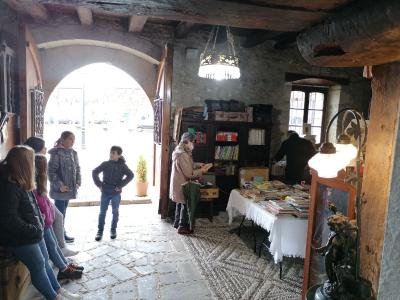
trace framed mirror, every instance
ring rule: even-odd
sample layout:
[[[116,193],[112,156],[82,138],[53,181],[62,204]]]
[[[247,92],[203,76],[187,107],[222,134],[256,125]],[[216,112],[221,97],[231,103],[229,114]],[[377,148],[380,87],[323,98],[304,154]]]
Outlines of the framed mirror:
[[[329,238],[330,230],[327,224],[327,219],[332,213],[328,208],[329,203],[333,203],[342,214],[347,216],[351,219],[355,219],[355,204],[356,188],[350,184],[344,182],[344,176],[330,179],[318,177],[317,173],[312,170],[311,197],[310,210],[309,214],[306,253],[304,265],[304,271],[302,295],[304,300],[307,290],[312,286],[323,283],[327,279],[325,270],[324,257],[315,251],[312,247],[319,247],[326,244]]]

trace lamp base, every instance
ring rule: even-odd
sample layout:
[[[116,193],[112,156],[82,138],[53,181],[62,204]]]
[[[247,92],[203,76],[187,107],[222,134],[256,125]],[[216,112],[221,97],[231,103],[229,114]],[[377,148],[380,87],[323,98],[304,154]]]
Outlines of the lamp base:
[[[337,288],[334,287],[333,284],[327,281],[323,284],[313,286],[307,291],[306,298],[308,300],[371,300],[375,299],[371,296],[372,290],[370,282],[364,279],[359,280],[354,282],[354,284],[351,288],[347,289],[343,287]]]

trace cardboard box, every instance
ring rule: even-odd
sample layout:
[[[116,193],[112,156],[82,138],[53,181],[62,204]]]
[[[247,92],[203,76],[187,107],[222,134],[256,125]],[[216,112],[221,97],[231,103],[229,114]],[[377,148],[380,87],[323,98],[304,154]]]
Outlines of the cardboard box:
[[[248,113],[246,112],[230,112],[220,111],[217,111],[209,113],[209,118],[210,120],[221,121],[242,122],[248,122]]]
[[[204,188],[200,189],[200,194],[202,199],[214,199],[219,197],[219,189],[217,188]]]
[[[252,181],[255,177],[260,180],[262,176],[264,181],[268,181],[269,179],[269,168],[265,167],[243,167],[239,169],[239,184],[243,181]]]

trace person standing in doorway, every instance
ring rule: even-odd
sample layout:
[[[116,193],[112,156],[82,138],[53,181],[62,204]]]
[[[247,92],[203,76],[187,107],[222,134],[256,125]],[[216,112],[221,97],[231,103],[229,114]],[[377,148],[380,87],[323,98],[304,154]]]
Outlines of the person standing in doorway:
[[[52,202],[50,204],[55,212],[55,216],[54,221],[52,227],[54,232],[57,239],[58,246],[60,247],[62,252],[65,257],[69,257],[78,254],[79,251],[75,251],[67,247],[65,243],[64,230],[64,217],[62,213],[58,210]],[[29,146],[35,151],[35,154],[40,154],[45,155],[47,150],[44,139],[39,137],[33,136],[27,139],[23,144]]]
[[[280,161],[285,155],[286,158],[285,180],[287,184],[294,184],[299,183],[304,180],[309,181],[307,177],[307,164],[309,159],[316,154],[316,150],[311,142],[303,138],[299,137],[298,133],[290,130],[288,133],[288,137],[281,145],[279,150],[275,156],[273,161]]]
[[[122,188],[128,184],[134,177],[133,172],[128,167],[122,154],[122,148],[118,146],[111,146],[109,160],[102,163],[92,171],[92,175],[95,185],[101,189],[101,197],[100,212],[98,222],[98,231],[95,237],[96,242],[102,239],[104,228],[106,214],[111,200],[113,219],[112,217],[111,231],[110,235],[111,239],[115,239],[117,236],[116,230],[119,217],[119,204],[120,206]],[[99,177],[99,173],[103,173],[103,180],[101,181]]]
[[[77,152],[72,148],[75,141],[75,137],[73,133],[69,131],[64,131],[56,142],[53,148],[49,151],[50,157],[48,165],[48,172],[50,184],[50,197],[54,199],[57,208],[63,215],[65,224],[66,212],[70,200],[77,198],[77,191],[81,184],[81,175]],[[74,242],[74,238],[67,235],[64,227],[65,241],[68,243]]]
[[[182,134],[180,142],[172,154],[172,167],[170,187],[170,197],[172,201],[176,203],[174,227],[178,229],[178,234],[191,234],[192,232],[189,228],[187,207],[182,187],[183,184],[193,178],[200,177],[203,173],[207,172],[211,165],[206,165],[203,163],[193,163],[192,152],[194,148],[194,136],[188,132]]]

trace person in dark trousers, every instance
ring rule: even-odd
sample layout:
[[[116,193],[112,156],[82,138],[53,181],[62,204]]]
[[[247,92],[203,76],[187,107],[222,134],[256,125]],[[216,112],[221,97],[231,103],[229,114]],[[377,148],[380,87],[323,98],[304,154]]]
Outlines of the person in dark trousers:
[[[316,154],[316,150],[311,142],[305,139],[300,137],[295,131],[288,131],[288,139],[284,141],[281,145],[279,150],[276,154],[274,158],[275,161],[279,161],[286,155],[286,160],[285,179],[286,183],[290,184],[294,184],[299,183],[304,180],[308,181],[306,170],[307,164],[309,159]]]
[[[110,152],[110,159],[104,162],[92,171],[92,175],[95,185],[101,189],[101,201],[99,218],[98,223],[98,231],[95,237],[95,241],[101,241],[103,234],[106,214],[111,200],[113,218],[112,219],[110,239],[115,239],[117,236],[116,230],[119,217],[119,206],[121,199],[122,188],[128,184],[134,177],[133,172],[128,167],[122,154],[122,148],[118,146],[112,146]],[[99,173],[103,173],[103,180],[101,181],[99,177]]]
[[[172,154],[172,166],[170,188],[170,199],[176,203],[174,226],[178,230],[178,234],[190,234],[194,232],[189,227],[187,209],[187,204],[184,195],[182,185],[191,179],[199,177],[208,170],[212,166],[201,163],[194,163],[192,156],[192,152],[194,148],[194,136],[188,132],[182,134],[180,142],[176,147]]]

